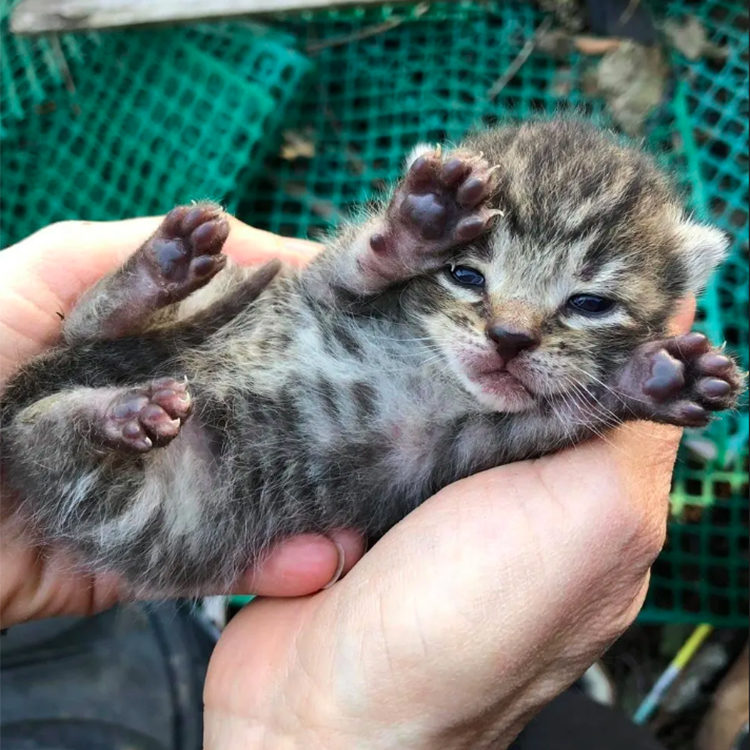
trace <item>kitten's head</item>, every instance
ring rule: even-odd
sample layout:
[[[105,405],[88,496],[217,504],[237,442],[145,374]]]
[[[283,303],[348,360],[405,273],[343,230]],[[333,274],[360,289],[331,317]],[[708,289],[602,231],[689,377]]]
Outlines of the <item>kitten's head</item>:
[[[446,269],[417,281],[408,291],[422,325],[465,388],[485,406],[498,411],[524,411],[540,401],[573,399],[584,389],[604,388],[638,345],[663,335],[678,298],[700,290],[727,249],[727,239],[720,231],[696,223],[684,215],[680,203],[661,173],[646,156],[579,122],[558,121],[484,133],[467,144],[501,167],[493,204],[503,212],[488,235],[456,251]]]

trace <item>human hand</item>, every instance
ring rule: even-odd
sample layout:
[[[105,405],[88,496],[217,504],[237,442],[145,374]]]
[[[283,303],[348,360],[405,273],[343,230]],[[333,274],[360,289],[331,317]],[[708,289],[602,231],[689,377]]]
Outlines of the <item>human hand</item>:
[[[79,296],[105,274],[113,270],[157,228],[160,218],[144,218],[109,223],[65,222],[52,225],[0,253],[0,388],[23,363],[60,340],[62,317],[70,311]],[[112,575],[88,575],[78,572],[65,551],[46,548],[29,540],[6,513],[0,523],[0,623],[5,627],[28,619],[67,614],[87,615],[109,607],[129,594],[123,584]],[[363,539],[353,531],[341,530],[328,537],[304,535],[288,540],[273,551],[259,570],[248,571],[234,586],[235,593],[256,593],[272,596],[295,596],[319,590],[342,572],[346,572],[363,553]],[[245,225],[232,218],[231,233],[223,251],[240,263],[249,264],[277,257],[300,265],[316,251],[313,243],[282,238]]]
[[[624,425],[607,436],[554,455],[492,469],[446,487],[387,533],[340,583],[313,596],[290,600],[256,600],[229,623],[212,656],[204,693],[205,750],[250,748],[361,749],[505,748],[533,715],[585,671],[633,621],[646,595],[650,566],[663,545],[671,475],[681,430],[646,422]],[[695,300],[689,300],[675,320],[674,333],[690,330]]]

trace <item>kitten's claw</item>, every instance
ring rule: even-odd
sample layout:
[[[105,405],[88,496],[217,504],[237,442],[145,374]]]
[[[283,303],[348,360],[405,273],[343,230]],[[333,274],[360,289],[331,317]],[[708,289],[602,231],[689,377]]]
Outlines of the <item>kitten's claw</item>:
[[[140,252],[149,274],[161,290],[166,302],[182,300],[191,292],[208,282],[226,264],[226,256],[221,254],[221,249],[229,233],[229,225],[220,206],[212,203],[200,203],[194,205],[177,207],[168,213],[155,235],[148,240]]]
[[[170,378],[154,380],[144,388],[128,389],[116,397],[105,410],[100,420],[95,425],[95,431],[103,443],[109,447],[124,451],[145,452],[153,447],[166,445],[178,434],[182,424],[189,415],[192,408],[192,402],[186,380],[181,381]]]
[[[619,385],[637,416],[678,425],[696,427],[708,424],[711,412],[732,408],[735,404],[743,386],[743,378],[735,363],[718,349],[711,346],[703,334],[694,332],[661,341],[648,343],[639,348],[624,371]]]

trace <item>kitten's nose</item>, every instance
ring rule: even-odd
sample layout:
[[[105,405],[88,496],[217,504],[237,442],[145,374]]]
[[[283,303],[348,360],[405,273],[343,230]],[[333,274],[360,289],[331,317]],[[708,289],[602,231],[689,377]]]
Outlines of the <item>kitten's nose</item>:
[[[508,361],[524,350],[532,348],[538,345],[539,341],[538,337],[527,331],[512,330],[499,324],[493,324],[488,326],[487,331],[487,335],[495,344],[498,352],[504,361]]]

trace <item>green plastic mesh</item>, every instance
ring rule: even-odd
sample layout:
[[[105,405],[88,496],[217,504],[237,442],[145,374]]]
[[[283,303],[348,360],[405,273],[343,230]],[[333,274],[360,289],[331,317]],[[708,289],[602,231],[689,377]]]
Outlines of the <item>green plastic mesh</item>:
[[[0,0],[0,90],[2,94],[0,101],[0,137],[5,136],[10,123],[17,121],[34,112],[34,108],[42,103],[55,91],[64,91],[66,86],[66,60],[81,60],[82,50],[90,40],[90,36],[85,34],[36,40],[34,42],[11,35],[8,29],[10,11],[15,3],[7,0]]]
[[[563,62],[534,51],[493,101],[486,94],[518,55],[544,17],[530,2],[449,2],[311,13],[271,19],[272,30],[238,21],[165,30],[68,35],[48,40],[13,40],[2,63],[3,242],[12,241],[55,219],[110,218],[163,211],[178,201],[206,197],[222,199],[245,220],[283,234],[317,237],[399,175],[403,158],[415,142],[457,140],[472,127],[530,115],[575,109],[609,125],[604,104],[581,89],[582,76],[596,60],[573,53]],[[748,71],[747,12],[739,0],[674,1],[667,6],[670,17],[698,14],[713,42],[728,46],[726,61],[690,61],[673,52],[669,98],[647,123],[646,144],[672,167],[695,215],[721,225],[734,239],[732,254],[700,302],[698,324],[716,341],[725,340],[747,367],[747,205]],[[741,624],[747,615],[747,403],[736,415],[727,415],[691,440],[717,454],[703,462],[685,447],[677,463],[668,545],[657,563],[643,619]],[[294,158],[277,150],[283,130],[305,144],[314,155]],[[3,41],[7,41],[6,10],[1,11]]]
[[[288,36],[273,34],[258,26],[236,25],[231,28],[221,25],[178,29],[84,35],[80,41],[67,34],[60,40],[17,40],[13,50],[37,51],[52,45],[64,58],[63,85],[34,55],[25,58],[29,68],[15,60],[14,68],[22,70],[16,90],[26,92],[4,107],[1,162],[3,178],[3,244],[10,243],[55,220],[76,217],[94,220],[163,212],[176,203],[205,198],[220,200],[232,210],[236,207],[239,185],[259,168],[288,101],[310,63],[288,45]],[[64,49],[75,48],[78,56],[64,57]],[[10,103],[25,101],[11,112]],[[29,80],[39,82],[39,87],[31,89]]]

